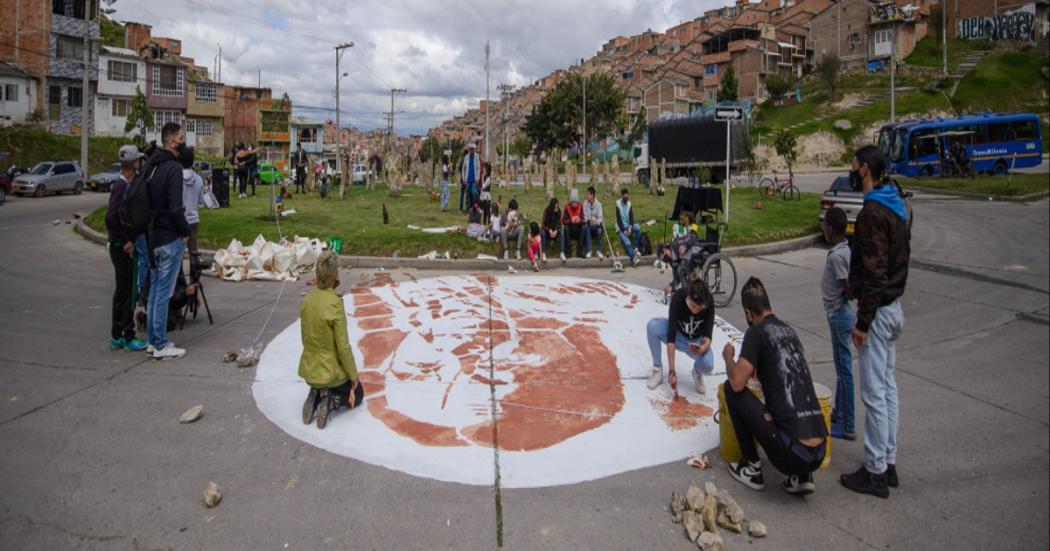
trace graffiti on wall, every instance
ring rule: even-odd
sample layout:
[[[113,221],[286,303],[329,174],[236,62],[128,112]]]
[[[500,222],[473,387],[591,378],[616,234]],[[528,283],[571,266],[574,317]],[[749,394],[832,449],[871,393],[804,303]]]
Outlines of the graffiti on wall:
[[[1020,8],[992,17],[973,17],[960,19],[958,23],[958,37],[964,39],[983,39],[997,41],[1035,41],[1035,4],[1029,4]]]

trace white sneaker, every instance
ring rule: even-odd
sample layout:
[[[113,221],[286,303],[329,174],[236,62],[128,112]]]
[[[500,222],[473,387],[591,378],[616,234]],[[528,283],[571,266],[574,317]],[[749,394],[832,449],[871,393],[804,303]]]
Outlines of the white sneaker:
[[[587,252],[585,256],[586,259],[590,259],[592,257],[592,253],[591,252]]]
[[[542,262],[546,263],[547,261],[547,256],[545,253],[541,253],[541,256]]]
[[[177,347],[170,340],[164,348],[155,350],[152,357],[157,360],[161,360],[178,359],[185,355],[186,351]]]
[[[598,249],[597,254],[598,259],[604,259],[604,256],[601,250],[599,250]]]
[[[156,348],[152,344],[148,344],[146,351],[147,356],[152,356],[156,352]]]
[[[647,386],[649,390],[655,390],[663,381],[663,373],[662,368],[658,368],[654,367],[651,372],[648,378],[647,382]]]
[[[702,395],[706,395],[706,390],[703,378],[703,376],[693,372],[694,386],[697,393]]]
[[[509,251],[506,249],[505,249],[503,254],[503,258],[504,260],[508,260],[509,258]]]
[[[516,252],[516,258],[517,260],[521,260],[521,252],[522,251],[518,250]]]
[[[566,255],[565,255],[564,252],[560,253],[560,259],[563,263],[567,261]]]
[[[640,264],[641,260],[640,256],[636,253],[632,261],[633,266],[637,267]]]

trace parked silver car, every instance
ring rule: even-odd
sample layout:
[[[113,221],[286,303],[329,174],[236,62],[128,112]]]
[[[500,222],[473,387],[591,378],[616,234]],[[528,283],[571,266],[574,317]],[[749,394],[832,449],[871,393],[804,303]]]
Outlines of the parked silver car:
[[[48,193],[60,194],[65,191],[70,191],[77,195],[83,191],[86,178],[84,172],[76,161],[45,161],[39,163],[28,172],[17,176],[13,183],[13,192],[17,195],[31,194],[37,197],[41,197]]]
[[[826,211],[836,206],[845,212],[847,219],[847,225],[846,236],[853,236],[856,218],[863,206],[863,193],[854,191],[850,186],[848,176],[839,176],[834,179],[830,188],[821,195],[819,219],[823,223]],[[910,232],[913,222],[913,213],[910,201],[913,195],[911,191],[904,191],[896,181],[892,183],[897,189],[898,194],[904,199],[907,216],[908,228]]]
[[[121,171],[121,164],[115,163],[102,172],[90,176],[88,183],[88,187],[93,191],[109,192],[114,182],[119,178]]]

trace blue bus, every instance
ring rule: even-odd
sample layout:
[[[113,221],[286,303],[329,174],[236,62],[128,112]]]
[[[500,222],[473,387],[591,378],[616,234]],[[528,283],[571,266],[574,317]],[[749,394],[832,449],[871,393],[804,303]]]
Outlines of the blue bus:
[[[1043,149],[1040,121],[1037,115],[1028,113],[982,113],[949,118],[906,120],[894,125],[884,126],[877,135],[877,143],[886,155],[888,170],[892,173],[908,177],[939,175],[950,170],[947,164],[948,152],[954,147],[962,146],[975,171],[1002,175],[1013,169],[1038,166],[1041,162]]]

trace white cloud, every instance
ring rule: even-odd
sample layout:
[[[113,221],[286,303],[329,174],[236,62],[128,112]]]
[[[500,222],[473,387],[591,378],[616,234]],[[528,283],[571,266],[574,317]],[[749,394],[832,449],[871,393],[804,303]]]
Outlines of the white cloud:
[[[615,36],[640,33],[648,28],[660,31],[673,24],[699,16],[704,11],[724,4],[727,0],[608,0],[601,2],[566,0],[436,2],[417,0],[119,0],[114,18],[152,24],[154,35],[182,39],[184,55],[195,58],[198,64],[212,68],[221,42],[223,51],[222,78],[229,84],[255,85],[261,70],[263,85],[273,88],[276,96],[287,91],[295,105],[328,108],[307,112],[313,118],[334,117],[335,44],[352,40],[356,45],[344,54],[340,70],[350,74],[341,83],[341,106],[344,123],[367,129],[384,126],[382,113],[389,110],[390,87],[407,88],[410,94],[396,99],[398,133],[420,133],[444,119],[475,106],[485,97],[484,43],[487,38],[492,46],[490,65],[492,97],[498,97],[497,85],[505,82],[519,87],[594,54],[604,42]]]

